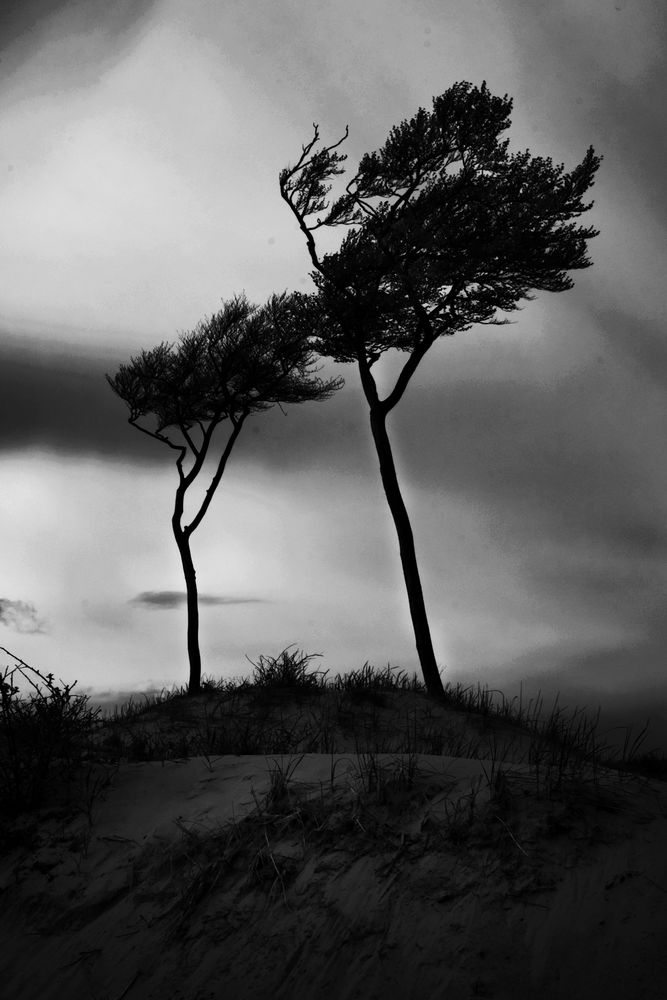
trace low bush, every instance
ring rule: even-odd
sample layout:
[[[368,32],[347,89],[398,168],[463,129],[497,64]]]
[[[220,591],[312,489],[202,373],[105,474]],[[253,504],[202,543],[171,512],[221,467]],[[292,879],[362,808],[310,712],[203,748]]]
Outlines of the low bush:
[[[57,683],[52,673],[45,675],[0,646],[15,662],[0,673],[0,810],[16,812],[39,805],[65,780],[71,782],[86,759],[90,736],[99,723],[100,709],[89,707],[87,696],[73,694],[74,684]]]

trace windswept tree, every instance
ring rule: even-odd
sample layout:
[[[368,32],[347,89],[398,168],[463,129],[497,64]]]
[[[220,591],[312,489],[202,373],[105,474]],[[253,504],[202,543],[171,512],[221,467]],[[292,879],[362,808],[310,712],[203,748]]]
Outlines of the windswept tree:
[[[182,336],[176,344],[163,343],[132,358],[128,365],[122,365],[114,377],[106,376],[112,390],[129,406],[129,424],[175,451],[178,480],[171,522],[185,577],[187,602],[187,647],[189,662],[189,694],[200,691],[201,673],[197,579],[189,541],[206,514],[246,418],[276,405],[326,399],[343,384],[341,379],[319,379],[311,345],[300,323],[295,322],[292,296],[272,296],[261,308],[248,302],[243,294],[223,304],[223,308]],[[227,421],[229,430],[225,445],[219,449],[214,471],[203,498],[188,523],[184,523],[186,495],[214,453],[213,439],[217,427]]]
[[[349,132],[329,147],[320,143],[318,125],[295,165],[280,172],[280,190],[303,234],[314,270],[310,273],[317,291],[297,296],[303,325],[313,333],[316,350],[323,356],[356,364],[367,403],[383,486],[396,530],[418,654],[428,692],[440,698],[444,692],[432,644],[409,516],[402,497],[386,425],[388,415],[400,401],[421,360],[439,338],[470,329],[475,324],[507,323],[497,314],[511,312],[535,290],[565,291],[574,285],[567,271],[589,267],[585,242],[599,233],[572,222],[592,205],[582,201],[601,162],[590,147],[579,165],[568,173],[549,158],[533,157],[528,151],[511,154],[501,135],[510,126],[511,98],[493,96],[486,87],[460,82],[433,100],[432,112],[420,108],[415,116],[392,129],[382,149],[362,156],[356,173],[333,203],[327,200],[333,178],[342,173],[346,155],[337,151]],[[407,357],[390,391],[381,399],[372,368],[387,351],[402,351]],[[321,253],[316,242],[317,231],[343,226],[348,228],[337,252]]]

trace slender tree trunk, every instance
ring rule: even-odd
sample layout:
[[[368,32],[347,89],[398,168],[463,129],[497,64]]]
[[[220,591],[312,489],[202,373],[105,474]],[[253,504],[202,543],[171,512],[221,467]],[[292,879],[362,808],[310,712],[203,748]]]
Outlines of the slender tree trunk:
[[[382,483],[398,536],[400,554],[419,660],[428,693],[438,699],[444,698],[444,690],[435,658],[417,562],[413,533],[407,511],[400,490],[390,443],[386,428],[386,414],[376,407],[371,406],[370,415],[371,428],[379,460]]]
[[[175,520],[172,524],[183,567],[186,586],[187,604],[187,647],[189,663],[189,673],[188,694],[193,695],[199,693],[201,689],[201,657],[199,645],[199,618],[196,573],[191,553],[189,536]]]

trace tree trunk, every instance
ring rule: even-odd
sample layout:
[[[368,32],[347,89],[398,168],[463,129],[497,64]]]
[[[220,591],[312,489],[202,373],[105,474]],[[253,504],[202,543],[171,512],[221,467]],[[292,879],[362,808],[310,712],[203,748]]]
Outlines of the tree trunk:
[[[189,663],[189,673],[188,694],[193,695],[199,693],[201,689],[201,657],[199,645],[199,618],[196,573],[190,549],[189,535],[176,523],[172,524],[183,567],[186,586],[187,604],[187,647]]]
[[[371,428],[379,460],[382,483],[398,536],[400,554],[418,655],[427,691],[432,697],[444,699],[444,690],[435,658],[417,562],[414,539],[409,518],[400,490],[390,443],[386,428],[386,414],[375,407],[371,407],[370,416]]]

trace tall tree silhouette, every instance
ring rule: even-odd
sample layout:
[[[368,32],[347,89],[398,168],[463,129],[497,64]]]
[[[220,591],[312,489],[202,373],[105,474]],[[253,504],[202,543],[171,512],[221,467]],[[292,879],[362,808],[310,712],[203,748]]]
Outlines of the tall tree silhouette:
[[[163,343],[134,357],[112,377],[106,376],[111,389],[130,407],[129,424],[175,451],[178,480],[171,522],[185,577],[187,600],[187,647],[189,662],[189,694],[197,694],[201,683],[201,657],[199,645],[199,619],[196,574],[189,540],[206,514],[246,418],[276,405],[326,399],[343,384],[341,379],[319,379],[312,348],[299,323],[295,323],[291,296],[272,296],[262,308],[249,303],[243,294],[225,303],[220,311],[198,324],[194,331],[181,335],[178,344]],[[200,474],[210,453],[216,427],[227,420],[231,428],[203,499],[189,523],[184,523],[186,493]],[[153,417],[153,427],[138,422],[147,417]],[[184,464],[189,456],[192,462],[188,471]]]
[[[592,205],[582,203],[602,159],[589,147],[581,163],[569,173],[549,158],[534,157],[527,151],[511,155],[500,137],[510,124],[511,98],[493,96],[486,87],[460,82],[433,100],[432,112],[421,108],[414,117],[393,128],[381,150],[363,155],[356,173],[332,204],[326,198],[347,156],[337,151],[349,132],[331,146],[321,145],[318,125],[295,165],[280,172],[280,192],[300,225],[314,269],[311,273],[317,291],[298,295],[302,324],[313,332],[316,351],[337,361],[356,363],[367,403],[383,486],[396,530],[418,654],[428,692],[440,698],[444,692],[433,649],[409,516],[402,497],[386,425],[387,416],[399,402],[420,362],[436,341],[479,324],[508,323],[496,314],[517,309],[533,290],[565,291],[574,285],[567,271],[589,267],[585,242],[598,234],[595,229],[577,226],[572,222]],[[372,367],[390,349],[408,355],[390,392],[380,399]],[[322,253],[315,242],[317,230],[349,226],[337,252]]]

